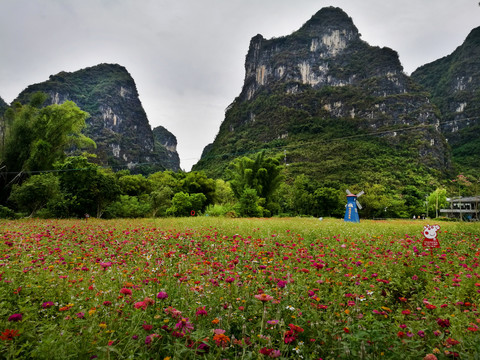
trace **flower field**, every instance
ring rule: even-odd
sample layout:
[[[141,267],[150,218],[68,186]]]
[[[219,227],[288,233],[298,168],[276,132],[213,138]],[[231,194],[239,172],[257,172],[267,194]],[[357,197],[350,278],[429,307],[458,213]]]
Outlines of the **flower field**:
[[[117,220],[0,220],[0,358],[21,359],[303,359],[476,359],[480,353],[480,317],[478,307],[480,300],[480,224],[441,222],[438,237],[441,247],[430,252],[422,247],[424,221],[366,221],[356,224],[330,219],[222,219],[193,217],[174,219]]]

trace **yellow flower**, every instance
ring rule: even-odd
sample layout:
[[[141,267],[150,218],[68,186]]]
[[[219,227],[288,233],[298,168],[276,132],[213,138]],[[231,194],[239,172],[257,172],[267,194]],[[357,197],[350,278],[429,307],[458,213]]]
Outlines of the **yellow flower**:
[[[99,326],[100,327],[103,329],[105,329],[107,326],[108,325],[104,323],[100,323]]]

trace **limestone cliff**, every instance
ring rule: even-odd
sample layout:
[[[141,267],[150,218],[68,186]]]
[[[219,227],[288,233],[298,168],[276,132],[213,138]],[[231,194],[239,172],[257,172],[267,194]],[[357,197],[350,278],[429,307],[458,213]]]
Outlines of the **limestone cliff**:
[[[177,140],[175,136],[170,132],[162,126],[158,126],[153,129],[154,138],[156,151],[158,152],[159,157],[161,157],[166,168],[170,170],[176,171],[180,170],[180,161],[179,156],[177,152]]]
[[[8,108],[8,104],[0,97],[0,116],[3,116],[4,111]]]
[[[412,78],[424,86],[431,93],[432,101],[441,109],[442,117],[441,128],[452,149],[455,161],[464,167],[480,168],[479,156],[480,152],[480,122],[479,118],[480,108],[480,26],[471,31],[462,45],[449,55],[428,64],[422,66],[412,73]]]
[[[221,166],[240,154],[247,154],[263,149],[288,154],[289,171],[325,177],[345,182],[366,180],[377,174],[390,172],[382,158],[386,153],[398,172],[407,171],[401,168],[406,158],[413,163],[442,172],[449,166],[449,155],[445,140],[439,129],[440,120],[426,93],[404,73],[396,52],[389,48],[374,47],[363,41],[351,18],[342,9],[330,7],[322,9],[297,31],[285,37],[266,39],[260,34],[252,38],[245,62],[245,79],[241,93],[227,109],[225,119],[213,144],[208,147],[194,169],[203,169],[219,175],[223,171]],[[357,175],[347,175],[343,167],[353,168]]]
[[[112,166],[115,170],[128,168],[133,172],[150,172],[159,170],[179,168],[179,164],[170,157],[159,156],[161,149],[156,149],[153,133],[140,100],[134,80],[124,67],[114,64],[102,64],[70,73],[64,71],[50,77],[48,81],[30,86],[20,94],[16,100],[24,103],[28,102],[29,97],[33,92],[41,91],[49,95],[50,103],[62,103],[67,100],[73,101],[83,110],[87,111],[90,115],[85,134],[93,139],[97,145],[96,153],[98,162],[103,165]]]

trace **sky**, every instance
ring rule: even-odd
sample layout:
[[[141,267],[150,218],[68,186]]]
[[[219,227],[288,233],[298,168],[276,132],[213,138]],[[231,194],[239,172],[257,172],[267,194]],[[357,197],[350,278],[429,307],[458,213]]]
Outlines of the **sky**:
[[[48,80],[49,76],[63,71],[72,72],[102,63],[115,63],[124,66],[134,79],[151,127],[162,125],[176,136],[182,169],[188,171],[200,159],[203,148],[213,141],[224,118],[225,110],[241,92],[245,73],[244,64],[251,37],[260,34],[267,38],[286,36],[297,30],[321,8],[329,6],[340,7],[351,17],[363,40],[373,46],[388,47],[397,51],[405,72],[409,74],[420,66],[452,53],[463,42],[470,31],[480,25],[480,4],[477,0],[220,0],[0,0],[0,97],[10,104],[26,86]]]

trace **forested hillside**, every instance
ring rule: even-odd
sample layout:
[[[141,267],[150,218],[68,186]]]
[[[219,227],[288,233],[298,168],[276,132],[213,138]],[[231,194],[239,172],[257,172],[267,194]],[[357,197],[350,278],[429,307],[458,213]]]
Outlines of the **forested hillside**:
[[[472,174],[480,170],[480,35],[480,26],[470,32],[463,44],[456,49],[452,54],[421,67],[412,74],[412,78],[421,84],[430,92],[432,101],[440,109],[442,117],[441,126],[442,131],[452,149],[453,157],[460,170]]]

